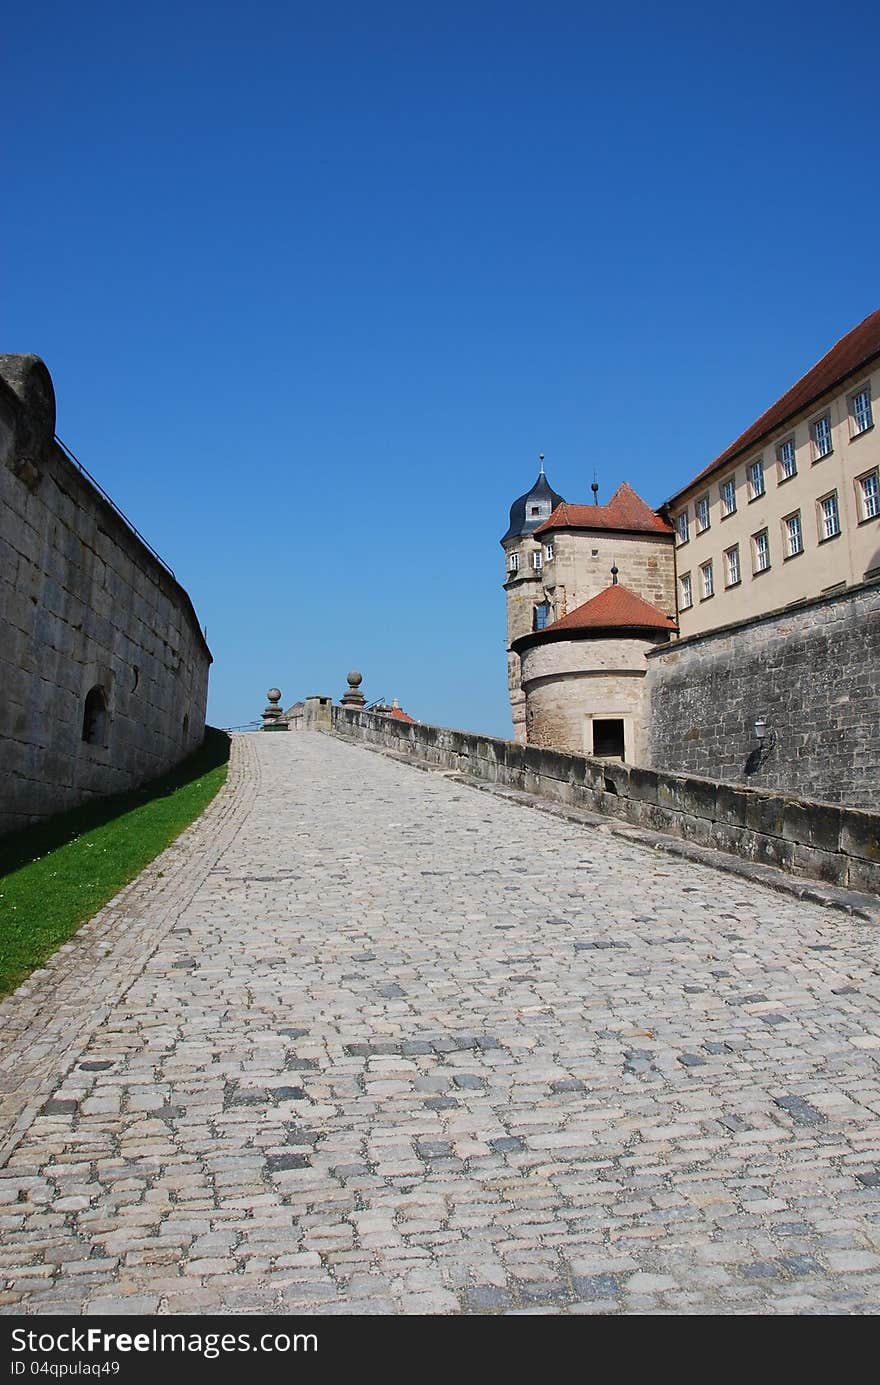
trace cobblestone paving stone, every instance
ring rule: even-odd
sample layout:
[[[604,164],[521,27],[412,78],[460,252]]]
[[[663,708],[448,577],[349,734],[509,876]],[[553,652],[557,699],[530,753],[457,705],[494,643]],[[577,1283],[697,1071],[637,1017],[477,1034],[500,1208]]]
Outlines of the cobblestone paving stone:
[[[423,772],[329,737],[294,733],[235,737],[231,782],[198,823],[0,1010],[4,1166],[0,1173],[0,1308],[1,1312],[638,1313],[874,1313],[880,1300],[880,983],[876,929],[834,912],[472,790],[447,774]]]

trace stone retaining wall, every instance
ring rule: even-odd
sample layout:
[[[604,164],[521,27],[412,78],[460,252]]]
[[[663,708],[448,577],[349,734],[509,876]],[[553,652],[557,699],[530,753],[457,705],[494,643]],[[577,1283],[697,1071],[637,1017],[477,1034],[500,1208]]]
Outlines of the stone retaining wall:
[[[869,809],[877,805],[880,771],[880,582],[875,581],[658,648],[649,652],[645,720],[650,741],[645,761],[656,768]],[[770,754],[758,755],[753,723],[764,716],[776,739]]]
[[[48,371],[36,357],[0,357],[0,833],[13,830],[88,800],[127,790],[163,773],[202,744],[211,655],[187,593],[106,498],[65,454],[54,438],[54,392]],[[98,720],[88,721],[95,696],[103,703]],[[95,733],[86,737],[87,721]]]
[[[332,708],[332,728],[335,735],[427,764],[435,765],[626,821],[795,874],[858,890],[880,894],[880,815],[657,770],[632,767],[435,726],[406,723],[337,706]]]

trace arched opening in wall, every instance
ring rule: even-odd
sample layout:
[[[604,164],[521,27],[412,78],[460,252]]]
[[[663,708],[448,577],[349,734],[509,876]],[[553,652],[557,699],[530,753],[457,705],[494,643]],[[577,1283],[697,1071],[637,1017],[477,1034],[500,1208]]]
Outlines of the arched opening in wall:
[[[86,695],[83,718],[82,740],[88,744],[100,746],[105,746],[107,741],[107,734],[108,716],[106,699],[104,691],[100,686],[94,686]]]

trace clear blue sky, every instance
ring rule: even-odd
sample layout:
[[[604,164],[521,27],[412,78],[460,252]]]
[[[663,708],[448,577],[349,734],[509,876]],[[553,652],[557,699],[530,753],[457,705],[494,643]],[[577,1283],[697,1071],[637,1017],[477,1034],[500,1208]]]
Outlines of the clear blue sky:
[[[306,693],[342,694],[348,668],[361,667],[368,697],[396,695],[417,718],[507,735],[502,549],[509,503],[535,479],[541,450],[555,489],[584,500],[596,465],[604,500],[624,477],[656,505],[710,460],[837,339],[878,305],[877,37],[864,3],[683,5],[310,3],[48,3],[4,15],[4,350],[38,352],[50,366],[59,398],[59,432],[168,561],[190,593],[214,651],[209,718],[229,726],[257,717],[274,682],[289,702]]]

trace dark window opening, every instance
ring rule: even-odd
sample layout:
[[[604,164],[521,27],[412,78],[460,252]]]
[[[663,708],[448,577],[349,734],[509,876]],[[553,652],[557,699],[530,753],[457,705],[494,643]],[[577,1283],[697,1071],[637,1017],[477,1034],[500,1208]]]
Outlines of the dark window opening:
[[[625,749],[624,723],[622,719],[594,719],[592,724],[593,742],[593,755],[599,757],[625,759]]]
[[[107,734],[107,706],[104,691],[100,686],[95,686],[88,693],[86,697],[83,717],[82,740],[88,744],[102,746],[106,745]]]
[[[531,516],[535,517],[540,515],[540,506],[531,506]]]

